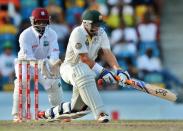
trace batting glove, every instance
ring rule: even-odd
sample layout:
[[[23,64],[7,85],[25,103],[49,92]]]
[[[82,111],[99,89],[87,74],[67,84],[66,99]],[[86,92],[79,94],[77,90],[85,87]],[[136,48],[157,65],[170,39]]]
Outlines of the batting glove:
[[[119,78],[120,78],[119,85],[123,87],[126,87],[128,85],[124,82],[127,82],[125,81],[130,79],[130,76],[128,72],[126,71],[121,70],[117,70],[116,73]]]
[[[110,84],[116,84],[117,82],[115,79],[114,75],[109,71],[105,69],[104,68],[99,77],[99,79],[103,79],[104,82]]]

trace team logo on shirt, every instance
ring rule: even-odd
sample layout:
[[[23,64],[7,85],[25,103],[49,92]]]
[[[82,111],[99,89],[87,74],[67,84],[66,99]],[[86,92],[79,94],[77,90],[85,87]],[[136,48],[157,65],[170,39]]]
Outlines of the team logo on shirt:
[[[49,42],[48,41],[44,41],[43,44],[44,46],[48,46],[49,44]]]
[[[13,67],[13,63],[12,63],[8,61],[6,63],[5,61],[5,66],[8,68],[12,68]]]
[[[75,46],[76,49],[81,49],[82,45],[81,43],[76,43]]]
[[[99,37],[95,36],[97,37],[94,37],[94,43],[98,43],[99,41]]]

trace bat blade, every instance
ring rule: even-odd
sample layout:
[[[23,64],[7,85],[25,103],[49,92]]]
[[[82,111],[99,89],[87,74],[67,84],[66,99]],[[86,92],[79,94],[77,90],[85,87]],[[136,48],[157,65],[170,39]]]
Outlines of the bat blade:
[[[130,79],[132,80],[127,80],[126,82],[127,84],[132,86],[134,88],[140,91],[142,91],[151,95],[159,97],[173,102],[176,101],[177,97],[174,93],[166,89],[159,87],[155,85],[148,84],[142,81],[134,80],[136,79]]]

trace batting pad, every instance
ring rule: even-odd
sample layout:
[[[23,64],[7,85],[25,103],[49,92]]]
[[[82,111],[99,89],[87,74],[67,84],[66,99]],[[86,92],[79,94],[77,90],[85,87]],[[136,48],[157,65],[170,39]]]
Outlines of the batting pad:
[[[77,88],[82,99],[85,104],[90,107],[90,108],[94,115],[94,116],[96,120],[99,114],[100,113],[104,111],[103,109],[104,105],[102,100],[97,89],[97,87],[95,81],[95,75],[93,71],[87,65],[83,63],[80,63],[75,66],[74,65],[73,72],[73,78],[76,87],[73,88]]]

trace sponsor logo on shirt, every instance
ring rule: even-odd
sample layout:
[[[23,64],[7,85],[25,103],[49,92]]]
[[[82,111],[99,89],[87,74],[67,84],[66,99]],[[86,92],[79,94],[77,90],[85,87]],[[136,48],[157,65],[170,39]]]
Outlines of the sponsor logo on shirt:
[[[88,38],[85,42],[85,45],[88,46],[89,46],[89,43]]]
[[[31,46],[33,47],[31,48],[37,48],[39,46],[36,44]]]

